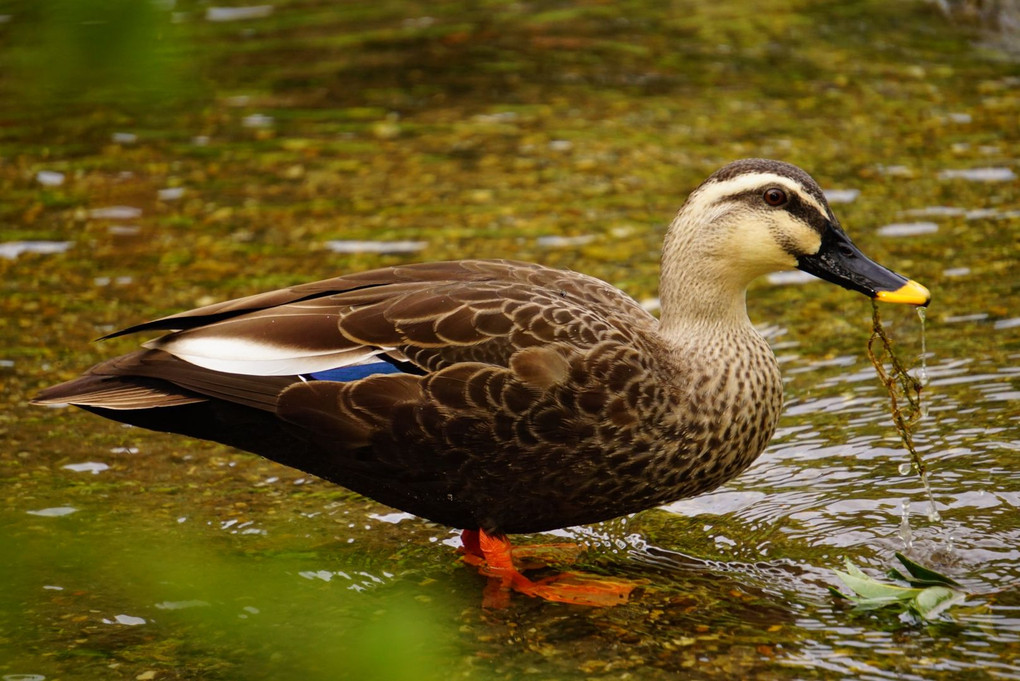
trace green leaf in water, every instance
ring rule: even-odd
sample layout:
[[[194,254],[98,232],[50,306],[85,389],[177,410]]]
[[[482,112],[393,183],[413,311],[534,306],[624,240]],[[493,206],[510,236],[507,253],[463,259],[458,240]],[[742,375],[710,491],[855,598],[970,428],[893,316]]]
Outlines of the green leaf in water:
[[[864,611],[875,610],[898,605],[902,607],[906,603],[910,601],[889,597],[891,598],[853,598],[854,605],[854,609],[858,611]]]
[[[947,587],[939,586],[925,588],[914,600],[911,608],[924,619],[933,620],[950,607],[962,602],[966,597],[966,593]]]
[[[915,597],[920,593],[921,589],[890,584],[879,581],[866,575],[849,561],[847,562],[848,572],[834,571],[844,584],[851,589],[858,598],[869,599],[878,599],[891,601],[908,600]]]
[[[830,586],[829,591],[839,597],[853,602],[856,610],[870,610],[892,607],[911,612],[926,620],[934,620],[950,607],[963,601],[967,595],[957,588],[959,584],[942,574],[924,567],[898,553],[897,557],[911,576],[906,578],[896,569],[889,571],[894,577],[911,585],[905,586],[880,581],[867,575],[846,558],[846,572],[833,571],[854,594],[848,596]]]
[[[946,586],[962,588],[960,584],[951,578],[936,571],[918,564],[901,553],[897,552],[895,556],[909,573],[910,577],[903,577],[902,574],[899,578],[910,583],[914,586]]]

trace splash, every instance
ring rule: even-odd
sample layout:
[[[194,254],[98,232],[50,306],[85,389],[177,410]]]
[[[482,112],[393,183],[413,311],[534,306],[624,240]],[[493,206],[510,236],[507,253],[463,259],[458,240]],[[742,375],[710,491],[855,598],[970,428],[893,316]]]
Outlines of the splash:
[[[903,543],[904,549],[910,549],[913,545],[913,538],[912,531],[909,520],[909,503],[905,501],[901,503],[901,521],[898,530],[898,534]],[[909,463],[908,468],[904,473],[902,465],[900,469],[902,475],[909,471]]]

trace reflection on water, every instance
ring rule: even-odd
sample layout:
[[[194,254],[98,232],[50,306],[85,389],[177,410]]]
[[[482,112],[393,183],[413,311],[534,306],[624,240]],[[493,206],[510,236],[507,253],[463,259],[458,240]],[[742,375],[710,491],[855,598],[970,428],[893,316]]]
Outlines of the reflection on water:
[[[69,241],[48,241],[32,240],[25,241],[0,242],[0,258],[15,259],[25,253],[52,254],[61,253],[69,249],[73,244]]]
[[[41,185],[50,187],[62,185],[65,179],[65,175],[63,173],[54,171],[41,170],[36,173],[36,179]]]
[[[89,211],[89,217],[93,219],[106,220],[134,220],[142,216],[142,210],[136,207],[119,205],[98,208],[94,208]]]
[[[413,253],[423,250],[428,246],[428,242],[404,240],[398,241],[373,241],[351,240],[331,240],[324,243],[326,248],[335,253],[375,253],[384,254]]]
[[[29,510],[25,512],[30,515],[42,517],[57,517],[66,516],[77,512],[79,509],[67,506],[62,506],[58,507],[53,507],[35,510]]]
[[[216,22],[241,21],[263,18],[270,16],[273,10],[273,5],[258,5],[254,6],[222,7],[207,7],[205,17],[207,21]]]
[[[62,467],[63,469],[70,470],[77,472],[89,472],[93,474],[97,474],[110,468],[107,464],[99,462],[81,462],[83,463],[66,464]]]
[[[938,224],[930,222],[918,222],[914,223],[895,223],[882,226],[878,228],[877,232],[880,236],[893,237],[909,237],[935,233],[938,231]]]
[[[123,614],[120,614],[115,616],[112,620],[103,618],[102,622],[106,624],[118,624],[128,626],[137,626],[146,624],[145,618]]]
[[[988,182],[1006,182],[1015,180],[1017,176],[1012,169],[1004,167],[985,167],[981,168],[961,169],[947,169],[940,172],[939,176],[944,179],[961,179],[973,181]]]

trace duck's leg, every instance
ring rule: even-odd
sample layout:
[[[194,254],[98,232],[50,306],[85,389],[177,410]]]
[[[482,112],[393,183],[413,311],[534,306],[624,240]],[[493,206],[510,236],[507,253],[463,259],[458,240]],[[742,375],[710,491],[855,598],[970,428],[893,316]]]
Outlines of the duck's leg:
[[[630,593],[636,587],[635,583],[573,573],[563,573],[538,580],[530,580],[515,567],[513,560],[516,551],[505,535],[491,535],[482,530],[465,530],[462,534],[463,558],[465,562],[478,568],[479,573],[490,579],[484,594],[483,607],[499,608],[508,606],[510,590],[517,591],[526,595],[552,601],[594,606],[610,606],[626,602]],[[535,554],[541,550],[531,551],[529,547],[522,547],[524,554]],[[575,558],[580,549],[575,547],[571,556]]]
[[[513,565],[521,572],[543,568],[553,565],[573,564],[584,549],[580,544],[570,542],[521,545],[513,545],[507,540]],[[477,567],[485,564],[485,555],[480,544],[480,530],[463,530],[461,534],[463,561]],[[491,552],[495,535],[486,534]]]

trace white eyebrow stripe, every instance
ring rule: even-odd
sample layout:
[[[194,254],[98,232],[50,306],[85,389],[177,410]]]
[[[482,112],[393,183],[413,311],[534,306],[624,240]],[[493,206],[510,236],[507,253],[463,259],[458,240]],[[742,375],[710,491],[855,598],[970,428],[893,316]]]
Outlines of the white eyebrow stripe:
[[[773,173],[755,172],[742,174],[725,180],[709,182],[698,189],[695,195],[699,203],[710,205],[717,203],[729,196],[737,195],[761,188],[766,185],[780,186],[799,197],[807,204],[813,207],[823,216],[828,216],[829,212],[825,206],[809,193],[805,191],[802,185],[788,177]]]

